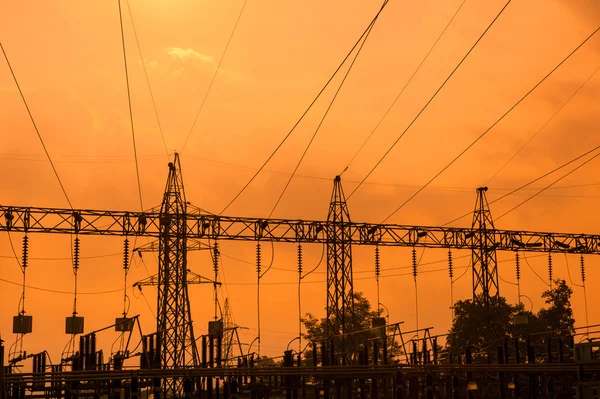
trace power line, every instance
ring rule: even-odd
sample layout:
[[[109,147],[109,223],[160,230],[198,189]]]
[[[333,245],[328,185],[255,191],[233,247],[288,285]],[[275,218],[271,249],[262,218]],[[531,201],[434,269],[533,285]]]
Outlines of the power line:
[[[384,219],[382,223],[386,221],[415,197],[432,182],[436,179],[453,164],[464,154],[486,135],[490,131],[538,87],[555,71],[564,63],[580,48],[600,30],[599,26],[582,42],[572,51],[557,65],[512,106],[503,114],[487,129],[480,135],[462,151],[449,163],[422,187],[405,201],[405,202],[393,211],[389,216]]]
[[[541,281],[546,285],[548,285],[548,282],[541,277],[530,265],[527,259],[527,257],[524,252],[523,255],[524,259],[526,263],[526,264],[529,268],[540,280]]]
[[[162,141],[166,155],[169,157],[168,149],[166,143],[159,117],[156,104],[153,93],[150,83],[144,58],[142,52],[134,22],[133,16],[130,7],[129,0],[126,0],[128,11],[134,34],[143,69],[150,95],[153,106],[154,111]]]
[[[72,291],[64,291],[33,286],[25,285],[26,288],[41,291],[53,293],[62,294],[72,295],[75,293]],[[90,292],[77,292],[78,295],[97,295],[113,293],[122,291],[124,288],[120,288],[116,289],[104,291]],[[22,283],[14,282],[6,279],[0,278],[0,281],[13,285],[16,285],[22,287]]]
[[[599,152],[576,167],[567,173],[551,183],[547,186],[543,188],[539,191],[526,199],[520,203],[504,213],[494,220],[498,220],[515,210],[537,196],[537,195],[541,193],[556,183],[570,175],[594,159],[600,155],[600,152]]]
[[[196,156],[188,154],[186,157],[194,158],[217,167],[226,168],[243,171],[254,172],[257,170],[251,167],[242,165],[229,163]],[[411,184],[390,183],[378,182],[364,182],[365,185],[372,185],[402,188],[408,189],[421,187],[421,185]],[[450,186],[428,186],[428,189],[444,191],[470,192],[474,189],[472,187]],[[310,179],[331,182],[331,178],[327,177],[301,174],[296,174],[295,177],[298,178]],[[587,184],[582,184],[554,187],[551,189],[568,189],[593,186],[600,186],[600,183],[591,183]],[[281,171],[269,170],[264,170],[263,173],[280,176],[289,176],[289,173]],[[515,188],[499,187],[493,187],[488,191],[511,191]],[[357,184],[361,182],[357,180],[346,180],[343,182]]]
[[[349,168],[352,163],[368,142],[400,98],[408,86],[419,71],[427,59],[449,27],[467,0],[463,0],[455,12],[442,31],[412,74],[403,87],[392,103],[388,108],[362,144],[348,163],[345,170]]]
[[[141,186],[137,153],[135,133],[131,99],[130,87],[126,53],[124,31],[122,16],[121,4],[121,0],[118,0],[119,15],[120,27],[122,43],[122,49],[124,64],[126,82],[128,105],[132,138],[137,181],[138,191],[140,203],[140,208],[143,212],[144,208],[143,206]]]
[[[244,10],[246,6],[248,0],[245,0],[235,23],[217,67],[213,75],[208,87],[207,91],[206,91],[200,106],[181,150],[182,154],[186,146],[204,106],[224,59],[233,37],[235,33]]]
[[[11,65],[2,43],[0,43],[0,47],[2,51],[12,76],[22,99],[31,121],[39,139],[50,164],[55,175],[57,179],[61,189],[68,203],[70,208],[73,209],[73,207],[64,187],[44,142],[42,138],[41,134],[36,124],[26,100]]]
[[[497,20],[511,2],[513,0],[508,0],[507,2],[496,16],[487,27],[477,40],[471,47],[461,60],[434,93],[409,124],[394,142],[386,151],[384,154],[362,180],[359,184],[350,194],[347,199],[351,198],[354,193],[361,187],[364,182],[382,162],[393,149],[400,140],[412,126],[433,100],[459,68],[481,40]]]
[[[381,13],[382,9],[380,9],[376,16],[372,19],[366,29],[362,33],[358,39],[353,45],[349,52],[348,52],[324,85],[309,105],[303,112],[296,122],[272,152],[266,160],[254,174],[251,178],[234,197],[223,209],[219,214],[220,215],[224,213],[239,197],[247,188],[270,161],[284,144],[311,109],[332,81],[367,33],[370,29],[375,19]],[[390,0],[386,0],[385,3],[386,3]]]
[[[519,187],[505,194],[500,197],[495,199],[488,204],[491,205],[511,195],[512,195],[530,185],[550,175],[574,162],[595,151],[600,149],[600,144],[590,150],[565,163],[558,167]],[[472,212],[468,212],[444,224],[442,227],[453,223],[463,218],[472,214]],[[546,186],[543,191],[551,188],[551,186]],[[542,192],[539,192],[535,195],[538,195]]]
[[[593,72],[571,95],[553,114],[527,141],[521,146],[501,168],[497,170],[494,174],[485,184],[487,186],[514,158],[518,156],[525,147],[547,126],[558,114],[580,91],[595,75],[600,69],[600,66],[593,71]]]
[[[271,217],[279,204],[296,173],[312,144],[335,101],[361,52],[380,14],[387,4],[389,0],[385,0],[379,12],[373,20],[362,42],[358,48],[356,53],[350,65],[338,87],[316,129],[306,147],[302,155],[298,161],[292,173],[288,179],[283,189],[269,215],[269,219]]]

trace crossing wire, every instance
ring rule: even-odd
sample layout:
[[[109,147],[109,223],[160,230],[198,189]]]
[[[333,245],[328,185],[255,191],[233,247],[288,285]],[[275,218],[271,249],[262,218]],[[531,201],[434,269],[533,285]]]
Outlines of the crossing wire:
[[[223,209],[218,215],[222,215],[241,195],[262,171],[283,145],[295,130],[300,123],[308,113],[330,84],[337,74],[359,45],[372,26],[373,22],[379,15],[382,12],[383,8],[381,8],[357,40],[331,75],[315,97],[284,137],[260,167],[253,175],[250,179],[234,197]],[[384,6],[388,1],[390,0],[384,0]]]
[[[507,2],[468,51],[430,98],[408,125],[390,147],[386,151],[384,154],[350,194],[346,199],[350,199],[355,192],[361,187],[366,180],[389,154],[400,140],[407,132],[447,83],[456,72],[478,44],[502,14],[511,2],[513,0],[508,0]]]
[[[135,133],[134,122],[133,118],[130,87],[128,70],[123,23],[122,16],[121,0],[118,0],[119,16],[122,46],[123,59],[124,61],[125,76],[127,92],[128,105],[133,146],[134,158],[135,162],[137,182],[139,199],[140,203],[140,209],[144,211],[142,196],[140,177],[137,153]]]
[[[134,22],[133,15],[130,6],[129,0],[126,0],[126,3],[132,26],[134,35],[136,42],[138,51],[141,61],[144,72],[145,77],[150,95],[156,119],[159,130],[164,148],[164,149],[168,159],[169,156],[168,150],[161,123],[159,117],[155,100],[147,71],[145,60],[143,56],[136,28]]]
[[[62,182],[52,160],[38,128],[36,124],[27,102],[22,91],[8,57],[3,45],[0,42],[0,47],[1,49],[15,83],[22,99],[28,114],[42,146],[62,191],[68,203],[70,208],[73,209],[73,207]]]
[[[512,106],[503,114],[487,129],[480,135],[462,151],[449,163],[423,186],[418,190],[388,216],[384,219],[382,224],[394,215],[398,211],[414,198],[438,177],[452,165],[464,154],[478,142],[501,121],[526,98],[550,76],[554,72],[562,65],[586,43],[600,30],[599,26],[582,42],[572,51],[557,65]]]
[[[573,159],[548,172],[525,184],[489,202],[489,206],[509,196],[514,194],[519,191],[536,182],[541,180],[546,177],[565,167],[590,154],[600,149],[600,144]],[[455,222],[465,217],[472,215],[472,212],[468,212],[444,224],[442,227],[446,226]],[[551,188],[550,186],[545,188],[547,189]],[[539,191],[536,195],[540,195]]]
[[[355,55],[328,106],[326,110],[300,158],[297,163],[292,173],[289,177],[283,189],[270,213],[268,217],[272,216],[288,188],[297,171],[305,157],[324,122],[343,86],[364,46],[380,14],[378,14],[372,22],[362,42],[358,48]],[[381,11],[388,4],[388,0],[385,0],[382,6]]]
[[[377,123],[368,136],[350,160],[344,170],[347,170],[358,155],[369,141],[400,98],[413,79],[419,71],[441,39],[467,0],[463,0],[440,34],[412,74],[400,91],[394,100]]]
[[[531,141],[543,130],[551,123],[554,119],[562,110],[580,91],[596,74],[600,69],[600,65],[588,77],[570,96],[553,114],[527,141],[520,147],[502,167],[497,170],[491,178],[489,178],[485,185],[486,186],[503,170],[505,169],[508,164],[512,162]]]
[[[495,220],[499,220],[505,216],[531,200],[541,193],[545,191],[557,183],[570,175],[596,158],[600,155],[600,152],[599,152],[576,167],[567,173],[557,179],[548,185],[518,204],[495,219]]]
[[[241,18],[245,8],[248,0],[245,0],[239,13],[226,45],[223,52],[216,69],[209,84],[207,91],[206,91],[198,111],[193,122],[182,148],[181,155],[185,149],[199,117],[202,111],[206,101],[212,88],[216,78],[226,54],[236,31]]]

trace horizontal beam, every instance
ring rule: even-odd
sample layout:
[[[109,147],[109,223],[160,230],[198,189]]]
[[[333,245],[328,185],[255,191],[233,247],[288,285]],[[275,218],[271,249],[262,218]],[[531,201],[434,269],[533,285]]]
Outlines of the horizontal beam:
[[[161,224],[169,224],[176,218],[185,217],[187,226],[187,239],[214,239],[326,244],[337,238],[328,235],[331,230],[330,222],[324,221],[284,219],[268,219],[221,216],[211,214],[189,213],[182,215],[162,214],[156,211],[140,212],[89,210],[4,206],[0,206],[0,231],[94,235],[159,237]],[[348,222],[350,229],[350,243],[356,245],[370,245],[439,248],[474,249],[476,245],[474,238],[479,232],[470,228],[459,228],[432,226],[417,226],[390,224],[377,224]],[[586,254],[600,254],[600,235],[520,231],[495,229],[493,249],[507,251],[550,252]]]

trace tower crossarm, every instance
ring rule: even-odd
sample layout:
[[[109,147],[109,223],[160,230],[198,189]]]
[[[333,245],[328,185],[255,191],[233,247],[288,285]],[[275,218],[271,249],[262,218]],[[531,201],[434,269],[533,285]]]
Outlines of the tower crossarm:
[[[159,237],[160,212],[137,212],[119,211],[7,206],[0,205],[0,231],[94,235]],[[302,243],[330,243],[327,234],[329,221],[282,219],[268,219],[189,213],[185,215],[188,239],[219,239],[251,241],[268,241]],[[368,245],[468,249],[473,249],[475,245],[473,238],[476,232],[471,228],[466,228],[347,222],[349,229],[348,241],[353,245]],[[586,254],[600,254],[600,235],[493,229],[495,250],[507,251],[552,252]]]

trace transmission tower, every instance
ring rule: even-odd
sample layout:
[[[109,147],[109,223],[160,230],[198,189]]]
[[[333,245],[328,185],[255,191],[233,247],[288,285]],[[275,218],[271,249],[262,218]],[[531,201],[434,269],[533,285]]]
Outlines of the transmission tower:
[[[327,301],[326,306],[328,323],[326,333],[328,337],[348,333],[347,317],[353,314],[353,283],[351,243],[352,239],[351,222],[340,176],[336,176],[327,219]],[[340,352],[345,353],[344,340],[342,338]]]
[[[496,302],[499,294],[498,276],[495,233],[494,225],[486,196],[487,187],[481,187],[477,189],[477,196],[472,226],[473,238],[472,260],[473,286],[473,299],[476,304],[477,302],[487,313]]]
[[[157,314],[157,332],[161,342],[161,367],[168,369],[183,368],[190,365],[198,366],[198,355],[193,330],[187,280],[187,239],[186,200],[180,166],[179,156],[176,152],[173,163],[169,163],[169,173],[160,212],[159,241],[159,260]],[[174,379],[164,381],[164,391],[175,393],[182,391],[182,381]]]

